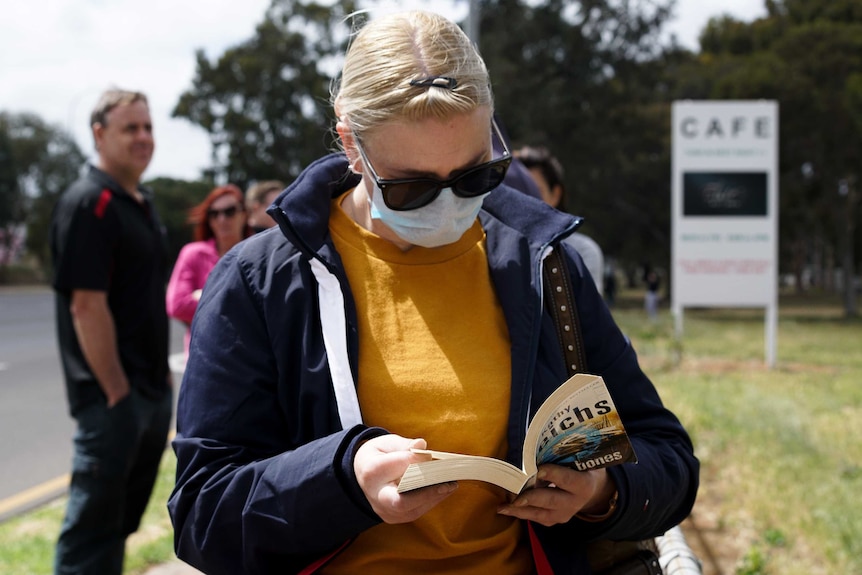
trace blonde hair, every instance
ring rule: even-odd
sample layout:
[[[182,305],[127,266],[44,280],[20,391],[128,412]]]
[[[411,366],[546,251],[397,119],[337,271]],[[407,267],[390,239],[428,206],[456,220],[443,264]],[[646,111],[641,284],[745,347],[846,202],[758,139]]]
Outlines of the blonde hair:
[[[261,203],[265,200],[265,196],[274,191],[280,192],[286,187],[280,180],[269,180],[267,181],[257,182],[248,189],[245,196],[247,209],[253,209],[256,205]]]
[[[454,115],[468,113],[484,105],[493,111],[493,97],[486,65],[468,37],[456,24],[437,14],[421,11],[410,11],[385,16],[370,22],[354,37],[347,52],[340,79],[333,87],[331,101],[340,120],[348,119],[353,134],[361,140],[364,134],[385,123],[397,120],[445,119]]]

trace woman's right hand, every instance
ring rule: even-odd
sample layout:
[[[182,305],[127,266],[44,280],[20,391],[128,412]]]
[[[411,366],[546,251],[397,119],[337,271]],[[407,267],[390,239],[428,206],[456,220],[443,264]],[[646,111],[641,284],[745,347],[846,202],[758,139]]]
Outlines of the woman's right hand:
[[[412,453],[411,448],[423,449],[427,447],[424,439],[410,439],[391,434],[373,438],[362,445],[357,451],[354,461],[354,471],[360,486],[375,513],[386,523],[394,524],[410,522],[422,516],[457,489],[457,482],[451,482],[427,487],[404,493],[397,493],[398,482],[409,464],[427,460],[429,456]]]

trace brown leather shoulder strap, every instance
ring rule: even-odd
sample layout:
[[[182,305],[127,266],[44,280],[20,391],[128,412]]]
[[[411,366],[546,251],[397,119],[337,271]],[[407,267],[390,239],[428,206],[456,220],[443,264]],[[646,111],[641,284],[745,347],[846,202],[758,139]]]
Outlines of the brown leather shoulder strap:
[[[546,258],[543,266],[545,303],[554,321],[567,366],[569,377],[577,373],[587,372],[586,356],[583,339],[573,292],[564,258],[560,253],[557,245]],[[655,548],[655,540],[649,539],[640,542],[624,541],[595,541],[588,544],[588,556],[592,570],[600,575],[662,575],[662,570]]]
[[[555,323],[559,340],[566,363],[569,376],[587,371],[586,356],[575,300],[565,262],[557,245],[546,258],[543,265],[544,273],[544,285],[545,303]]]

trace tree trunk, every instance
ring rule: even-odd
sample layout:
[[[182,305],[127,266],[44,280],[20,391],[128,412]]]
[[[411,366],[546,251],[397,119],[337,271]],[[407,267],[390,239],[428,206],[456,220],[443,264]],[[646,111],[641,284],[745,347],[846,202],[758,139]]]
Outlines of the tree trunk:
[[[840,191],[847,199],[845,231],[845,242],[843,258],[844,280],[844,305],[845,317],[851,318],[857,316],[855,273],[855,257],[854,253],[855,233],[856,190],[855,181],[843,180],[841,184]]]

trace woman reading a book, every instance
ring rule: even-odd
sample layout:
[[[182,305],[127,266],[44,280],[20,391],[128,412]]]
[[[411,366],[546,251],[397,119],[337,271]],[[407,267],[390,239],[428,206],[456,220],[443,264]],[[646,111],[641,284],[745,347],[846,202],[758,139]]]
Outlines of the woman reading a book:
[[[333,100],[341,151],[315,161],[280,197],[270,212],[282,233],[253,235],[219,260],[199,305],[178,409],[177,484],[169,502],[178,556],[208,574],[267,573],[589,573],[584,546],[593,538],[634,539],[658,535],[688,515],[697,490],[698,466],[687,434],[640,369],[632,347],[614,323],[592,281],[585,280],[582,258],[559,240],[574,231],[580,221],[501,184],[512,156],[492,152],[498,131],[487,69],[468,38],[456,25],[433,13],[409,12],[372,20],[352,40]],[[399,494],[397,486],[408,465],[428,458],[412,447],[496,457],[519,466],[526,427],[535,410],[568,376],[553,321],[542,305],[542,260],[553,245],[567,263],[583,331],[589,371],[604,377],[640,462],[584,472],[557,465],[542,465],[536,486],[516,496],[484,482],[443,483]]]

